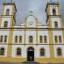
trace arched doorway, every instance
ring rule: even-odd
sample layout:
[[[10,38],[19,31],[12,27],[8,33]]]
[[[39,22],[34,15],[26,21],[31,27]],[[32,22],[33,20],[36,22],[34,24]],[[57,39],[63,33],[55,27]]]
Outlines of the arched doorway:
[[[27,50],[27,61],[34,61],[34,48],[33,47],[29,47]]]

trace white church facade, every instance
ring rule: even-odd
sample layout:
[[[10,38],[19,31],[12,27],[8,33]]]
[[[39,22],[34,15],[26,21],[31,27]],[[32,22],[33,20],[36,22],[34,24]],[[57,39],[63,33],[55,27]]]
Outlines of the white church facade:
[[[63,63],[64,61],[64,33],[62,28],[63,28],[61,15],[60,12],[60,4],[58,3],[47,3],[46,10],[45,10],[47,14],[47,20],[45,21],[46,23],[46,25],[44,25],[40,24],[38,19],[35,15],[29,14],[25,19],[24,23],[19,26],[17,26],[15,25],[16,21],[15,19],[17,8],[16,10],[16,6],[15,3],[3,3],[2,6],[3,4],[2,15],[0,17],[0,61],[7,62],[17,62],[30,61],[34,61],[42,63],[42,62],[44,63],[48,63],[50,62],[55,63],[53,62],[59,63],[59,62]],[[32,12],[31,10],[30,14]]]

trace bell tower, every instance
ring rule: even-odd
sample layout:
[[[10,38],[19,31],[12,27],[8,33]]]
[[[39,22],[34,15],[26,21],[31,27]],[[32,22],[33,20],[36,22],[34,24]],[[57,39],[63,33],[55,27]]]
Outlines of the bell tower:
[[[49,24],[49,28],[62,28],[62,21],[60,11],[60,6],[59,1],[50,1],[52,2],[48,2],[46,8],[47,17],[47,21]]]
[[[0,27],[3,28],[12,28],[10,27],[14,26],[15,22],[16,10],[17,12],[16,6],[14,2],[11,1],[13,0],[11,0],[8,2],[7,0],[4,2],[3,0],[2,5],[2,13],[1,18],[2,18],[1,22],[1,26]]]

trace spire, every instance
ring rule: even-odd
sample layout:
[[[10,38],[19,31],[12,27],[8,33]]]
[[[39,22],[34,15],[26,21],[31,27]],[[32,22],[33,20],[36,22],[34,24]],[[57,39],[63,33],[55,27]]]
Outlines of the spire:
[[[33,11],[31,9],[29,12],[29,15],[32,15],[33,13]]]
[[[31,14],[34,12],[31,10],[30,13]]]

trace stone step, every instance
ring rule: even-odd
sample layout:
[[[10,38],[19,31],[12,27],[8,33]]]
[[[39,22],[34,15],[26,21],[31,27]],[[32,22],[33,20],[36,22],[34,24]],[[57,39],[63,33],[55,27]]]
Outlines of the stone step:
[[[40,64],[37,62],[31,62],[33,61],[30,62],[26,61],[28,62],[23,62],[20,64]]]
[[[17,63],[5,62],[0,62],[0,64],[19,64],[21,63]]]

